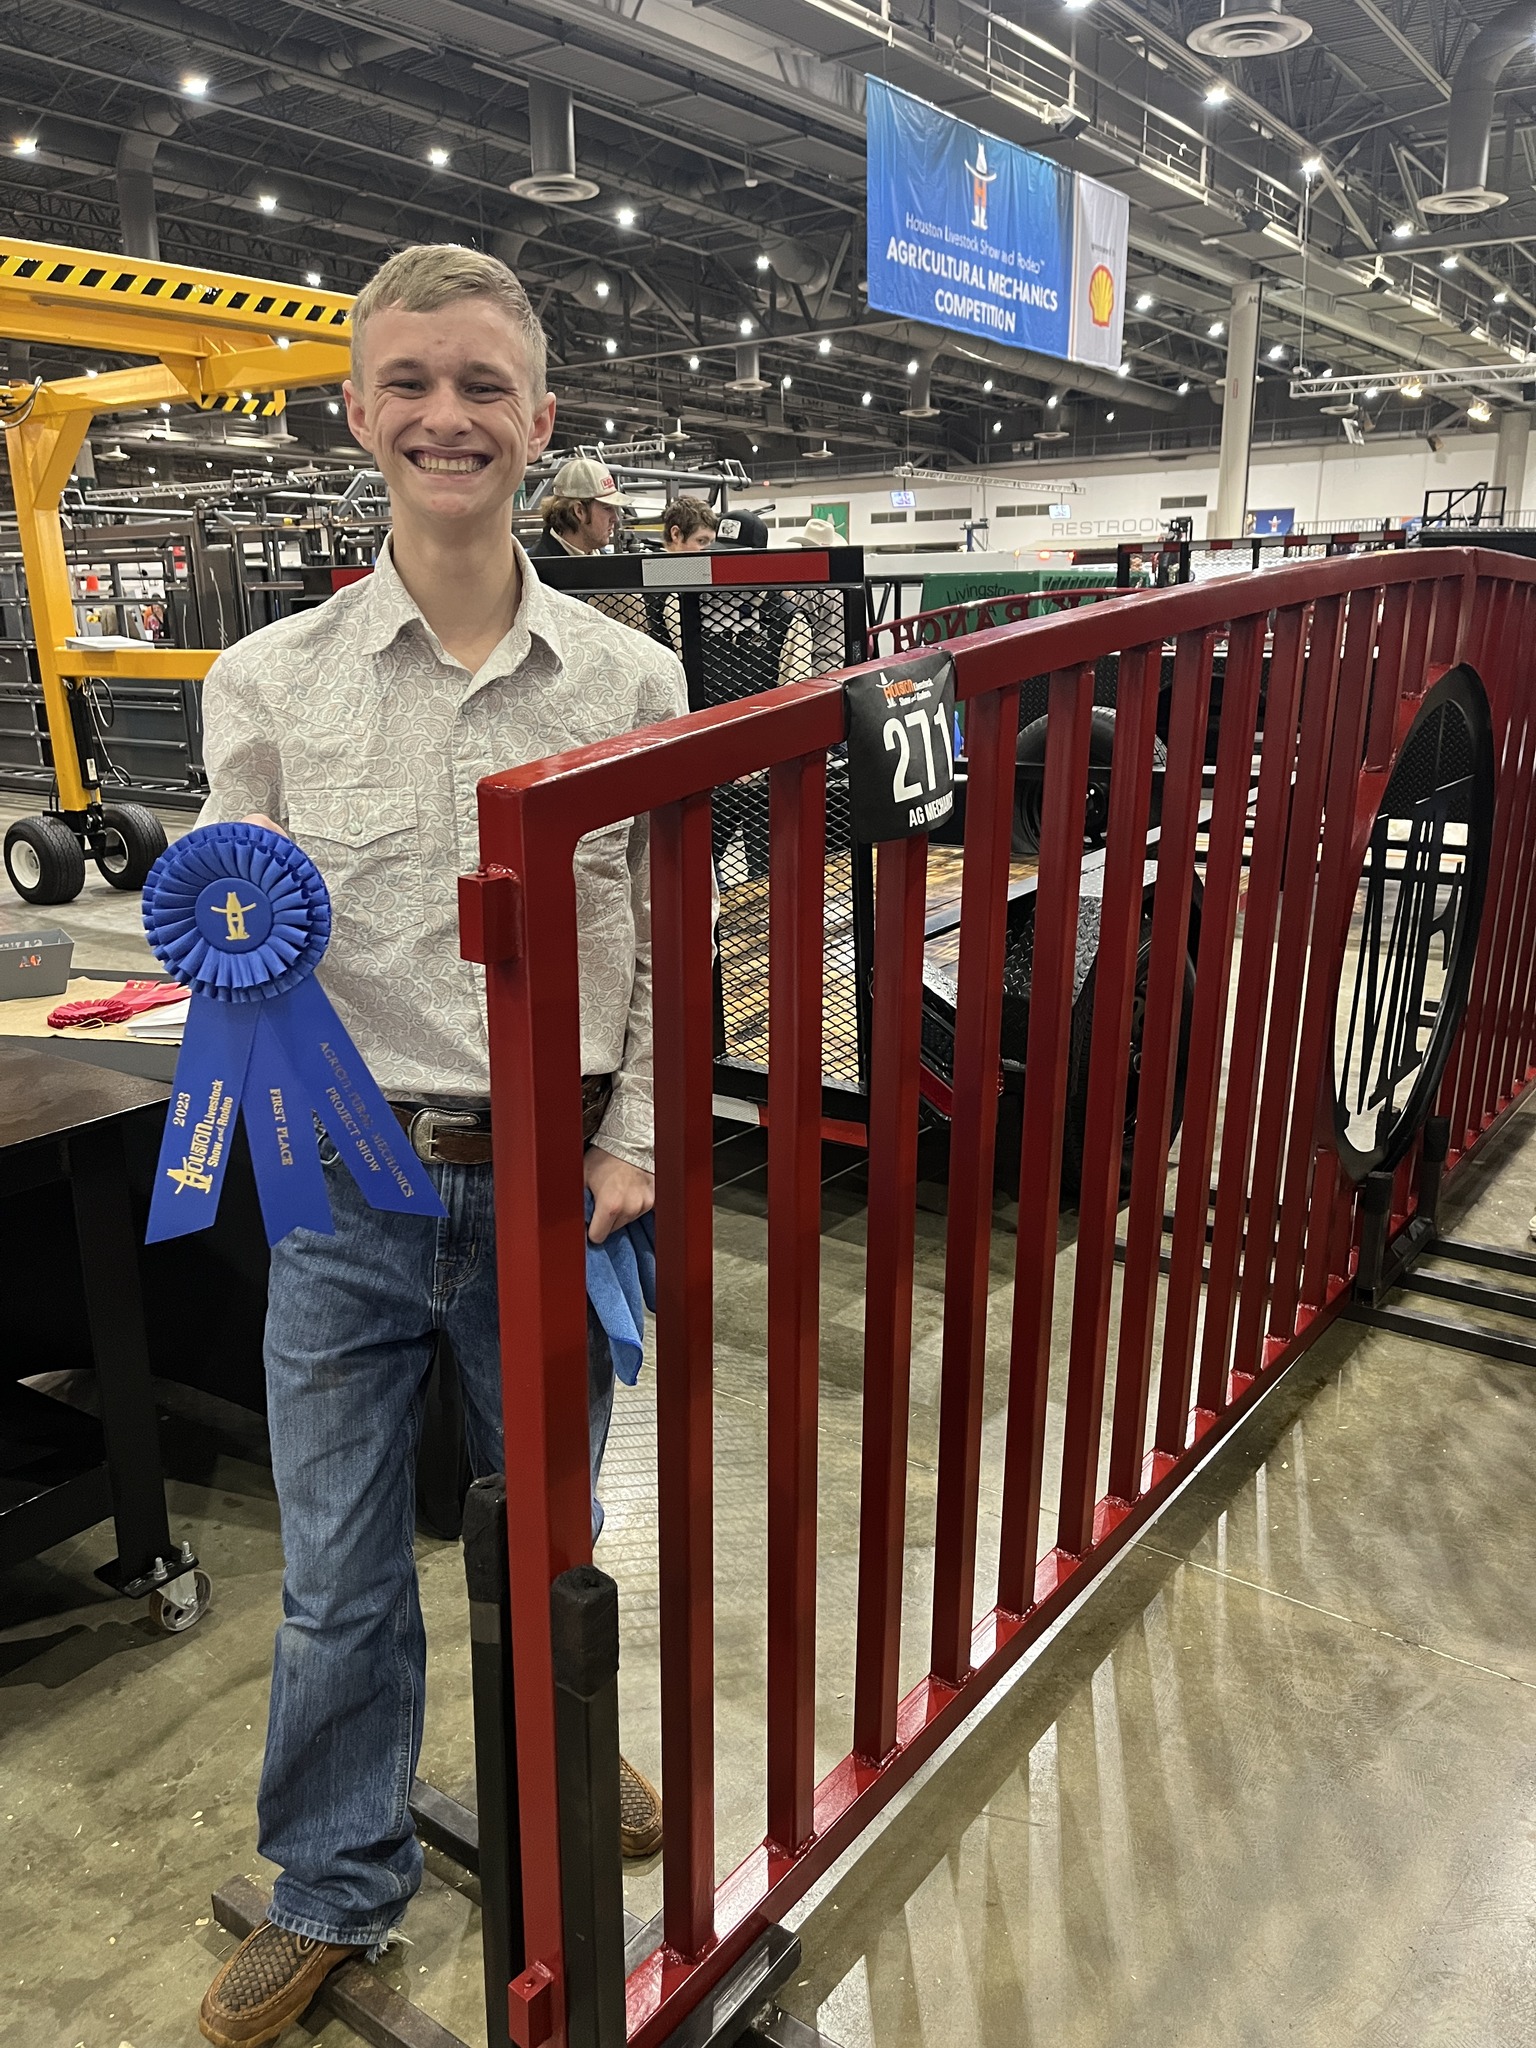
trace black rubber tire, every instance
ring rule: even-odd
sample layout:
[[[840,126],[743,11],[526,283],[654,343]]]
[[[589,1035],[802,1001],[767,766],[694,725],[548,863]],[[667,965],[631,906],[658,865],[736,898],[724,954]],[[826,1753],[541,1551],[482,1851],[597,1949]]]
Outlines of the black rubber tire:
[[[1016,777],[1011,840],[1012,857],[1030,859],[1038,856],[1043,818],[1043,774],[1031,772]],[[1110,783],[1090,783],[1084,815],[1084,849],[1089,852],[1103,846],[1107,838]],[[1109,767],[1112,760],[1116,714],[1113,708],[1097,705],[1092,708],[1089,744],[1089,767]],[[1016,747],[1016,764],[1039,772],[1044,766],[1048,718],[1040,717],[1021,728]],[[1149,803],[1148,828],[1160,822],[1161,777],[1155,773]],[[1154,739],[1154,769],[1161,770],[1166,766],[1166,752],[1160,739]]]
[[[1088,1107],[1088,1087],[1097,963],[1095,959],[1073,1008],[1070,1028],[1061,1185],[1063,1201],[1076,1202],[1081,1192]],[[1121,1202],[1129,1198],[1136,1123],[1142,1029],[1151,946],[1149,925],[1142,928],[1134,978],[1131,1035],[1131,1063],[1127,1079],[1120,1185]],[[1186,952],[1179,1047],[1176,1061],[1169,1141],[1181,1127],[1186,1082],[1195,980],[1195,960]]]
[[[104,804],[99,812],[100,829],[92,835],[91,854],[99,873],[112,887],[126,892],[140,890],[152,866],[169,844],[162,823],[150,809],[136,804]]]
[[[63,818],[50,813],[16,821],[6,832],[4,843],[4,864],[13,888],[27,902],[51,905],[69,902],[78,896],[85,881],[85,856],[80,842]]]

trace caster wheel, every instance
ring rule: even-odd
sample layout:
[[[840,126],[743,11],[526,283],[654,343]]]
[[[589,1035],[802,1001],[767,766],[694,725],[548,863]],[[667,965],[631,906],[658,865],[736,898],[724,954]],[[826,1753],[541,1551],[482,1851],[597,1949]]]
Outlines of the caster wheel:
[[[45,814],[12,823],[4,838],[4,863],[13,888],[26,901],[43,904],[58,904],[73,900],[79,893],[85,880],[85,861],[80,842],[63,819],[53,814]]]
[[[150,1620],[156,1628],[167,1634],[181,1633],[192,1627],[208,1608],[211,1598],[211,1582],[207,1573],[199,1568],[184,1574],[150,1595],[148,1610]]]
[[[151,867],[167,845],[167,836],[158,818],[148,808],[134,804],[106,805],[101,806],[98,828],[91,834],[91,854],[102,877],[114,888],[128,892],[141,889]]]

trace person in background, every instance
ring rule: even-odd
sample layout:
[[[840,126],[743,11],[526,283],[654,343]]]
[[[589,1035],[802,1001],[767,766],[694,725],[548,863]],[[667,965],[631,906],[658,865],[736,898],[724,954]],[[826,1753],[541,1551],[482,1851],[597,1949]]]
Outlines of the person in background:
[[[595,554],[610,546],[629,506],[608,468],[590,457],[575,457],[566,462],[555,475],[550,492],[543,505],[544,532],[528,553],[537,558]]]
[[[805,549],[829,549],[847,546],[848,542],[833,521],[824,517],[812,517],[800,533],[792,537],[790,544]]]
[[[841,595],[837,590],[802,588],[789,597],[810,636],[807,672],[820,675],[842,668],[851,659],[847,643],[847,627]],[[827,550],[847,547],[849,543],[832,520],[824,517],[812,517],[789,544],[805,550]]]
[[[718,519],[712,508],[700,500],[684,495],[669,503],[662,514],[663,547],[669,553],[700,552],[715,543]]]

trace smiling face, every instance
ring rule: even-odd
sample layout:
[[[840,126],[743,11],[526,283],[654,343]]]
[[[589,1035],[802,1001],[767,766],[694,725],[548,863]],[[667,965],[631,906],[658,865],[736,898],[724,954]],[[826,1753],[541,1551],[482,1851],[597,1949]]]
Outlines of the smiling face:
[[[463,297],[428,313],[381,306],[367,321],[361,380],[343,384],[349,426],[356,441],[372,455],[389,488],[396,523],[465,528],[484,522],[502,522],[528,465],[546,448],[554,426],[555,398],[533,389],[522,338],[500,307],[487,296]]]

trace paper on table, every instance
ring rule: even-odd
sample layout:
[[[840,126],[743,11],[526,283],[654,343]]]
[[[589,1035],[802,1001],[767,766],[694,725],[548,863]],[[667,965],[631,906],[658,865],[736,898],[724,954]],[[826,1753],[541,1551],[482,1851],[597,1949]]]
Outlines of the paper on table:
[[[182,1001],[146,1011],[125,1021],[124,1030],[131,1038],[176,1043],[181,1042],[188,1012],[189,998]]]

